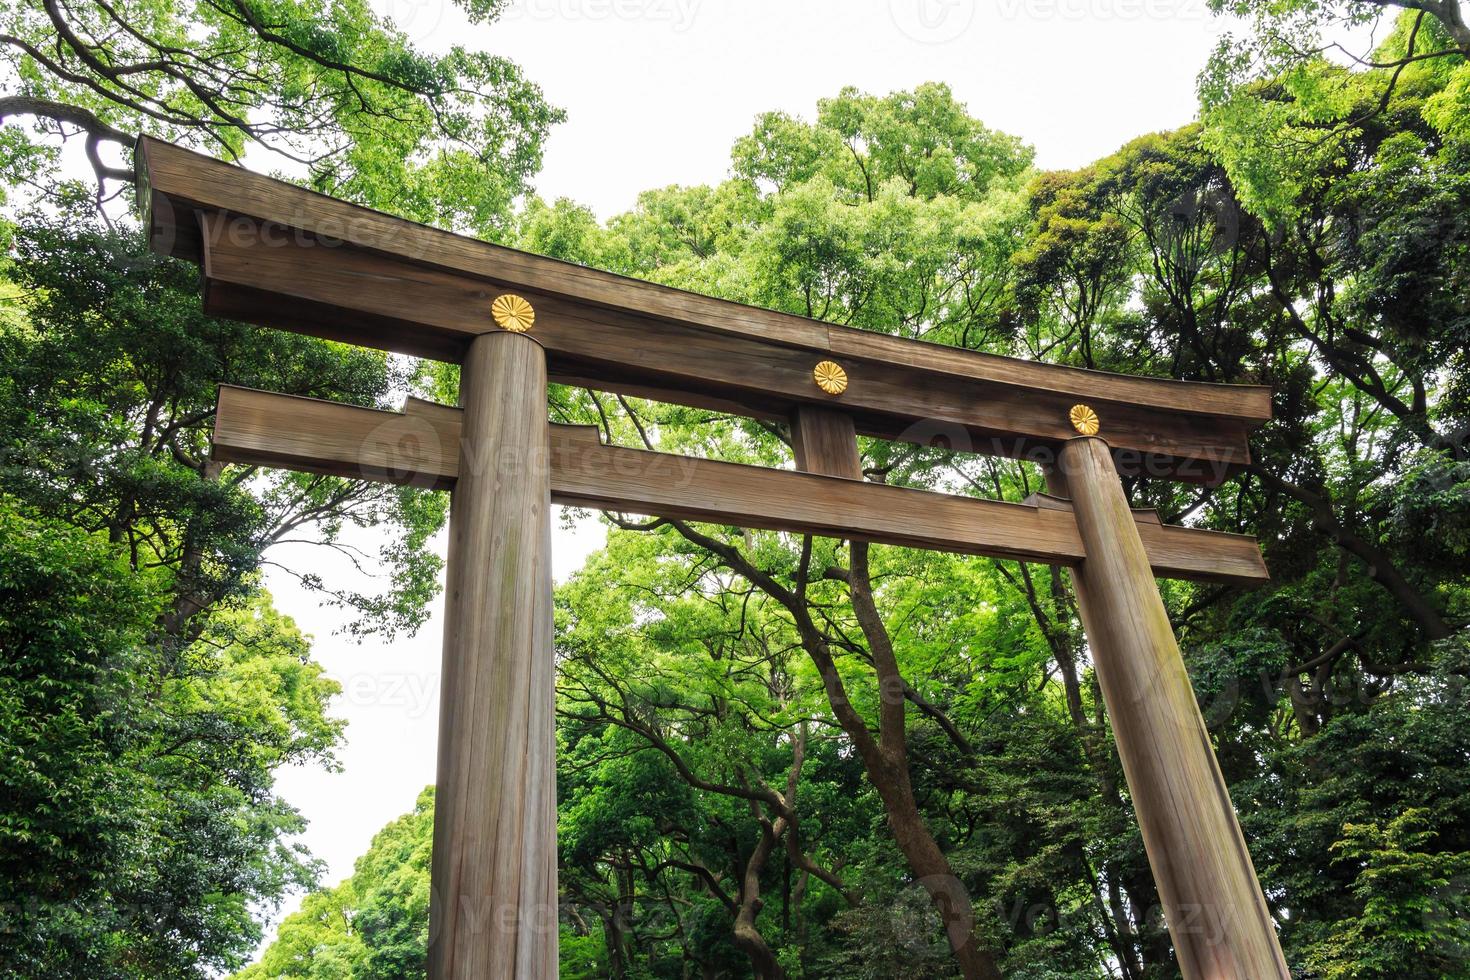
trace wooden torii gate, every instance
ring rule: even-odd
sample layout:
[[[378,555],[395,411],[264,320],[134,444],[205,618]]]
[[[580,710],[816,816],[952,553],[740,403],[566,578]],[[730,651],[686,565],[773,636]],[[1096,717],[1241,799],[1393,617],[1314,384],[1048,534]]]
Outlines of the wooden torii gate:
[[[462,365],[459,408],[412,400],[401,414],[229,387],[220,390],[214,458],[452,490],[431,892],[429,974],[434,980],[556,976],[557,918],[550,504],[558,503],[1067,565],[1170,932],[1186,978],[1287,978],[1275,931],[1153,577],[1161,576],[1248,585],[1268,578],[1254,539],[1161,524],[1154,512],[1129,510],[1119,472],[1216,483],[1249,461],[1247,431],[1271,417],[1268,389],[1135,378],[993,356],[856,330],[700,296],[472,240],[338,201],[145,137],[138,146],[139,195],[153,249],[201,263],[207,313]],[[547,423],[547,380],[766,419],[790,420],[797,472],[739,465],[601,445],[596,429]],[[855,434],[1032,459],[1047,466],[1050,492],[1018,505],[863,483]]]

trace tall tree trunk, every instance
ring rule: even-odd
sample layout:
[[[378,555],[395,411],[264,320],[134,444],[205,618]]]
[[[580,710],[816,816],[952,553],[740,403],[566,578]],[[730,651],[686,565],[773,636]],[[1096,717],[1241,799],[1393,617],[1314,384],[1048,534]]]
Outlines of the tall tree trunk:
[[[867,542],[854,542],[850,546],[852,565],[848,581],[854,612],[871,652],[880,696],[878,744],[869,738],[857,743],[869,776],[884,803],[896,843],[942,919],[948,943],[967,980],[1000,980],[1000,973],[990,952],[982,947],[975,936],[973,908],[968,890],[954,873],[923,818],[913,791],[907,749],[904,684],[889,634],[877,610],[871,584]]]
[[[756,920],[764,904],[761,894],[760,877],[777,841],[786,831],[785,821],[779,817],[772,825],[761,816],[762,830],[761,837],[746,864],[742,881],[740,905],[733,927],[734,941],[750,959],[756,980],[784,980],[787,976],[757,926]],[[758,811],[758,806],[752,802],[752,809]]]
[[[990,953],[979,945],[974,933],[974,916],[968,891],[953,871],[924,821],[913,793],[906,759],[890,759],[886,757],[868,766],[868,775],[884,804],[895,841],[919,884],[924,888],[943,923],[946,938],[966,980],[1000,980],[1001,975]]]
[[[907,752],[904,682],[886,629],[875,607],[868,568],[867,542],[851,542],[852,570],[829,570],[829,576],[847,582],[855,614],[868,645],[879,691],[878,737],[874,736],[865,718],[853,707],[835,662],[828,637],[817,625],[804,594],[812,541],[805,539],[797,590],[792,590],[751,563],[738,548],[699,532],[681,521],[670,522],[686,539],[706,549],[785,607],[792,617],[803,647],[819,671],[835,719],[854,745],[868,777],[882,801],[897,844],[915,878],[925,890],[944,924],[947,942],[966,980],[1002,980],[993,955],[975,936],[972,903],[967,889],[954,872],[924,821],[913,792]]]
[[[622,928],[616,902],[604,914],[604,941],[609,963],[609,976],[618,980],[627,976],[627,966],[625,956],[625,945],[622,933]]]

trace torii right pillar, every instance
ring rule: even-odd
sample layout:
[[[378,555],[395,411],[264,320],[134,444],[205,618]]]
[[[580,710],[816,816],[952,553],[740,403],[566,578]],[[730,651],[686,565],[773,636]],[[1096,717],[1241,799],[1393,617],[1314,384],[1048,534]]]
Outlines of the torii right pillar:
[[[1085,436],[1064,443],[1049,481],[1053,494],[1069,496],[1087,556],[1072,573],[1080,613],[1139,824],[1183,976],[1189,980],[1288,980],[1290,975],[1173,632],[1107,444],[1100,438]]]

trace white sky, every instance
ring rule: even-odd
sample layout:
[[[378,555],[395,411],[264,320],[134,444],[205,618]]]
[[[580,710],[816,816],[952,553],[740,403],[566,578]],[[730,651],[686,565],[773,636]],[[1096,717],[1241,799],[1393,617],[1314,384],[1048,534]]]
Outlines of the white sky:
[[[572,197],[606,218],[632,205],[639,191],[668,184],[716,182],[726,175],[731,142],[749,130],[757,114],[777,108],[810,117],[818,100],[849,84],[875,94],[942,80],[988,125],[1018,135],[1037,148],[1039,166],[1077,167],[1109,153],[1134,136],[1187,123],[1195,112],[1194,82],[1221,30],[1202,0],[664,0],[516,0],[504,21],[490,27],[468,26],[447,0],[374,0],[417,41],[433,49],[457,43],[513,57],[569,117],[552,135],[537,189],[544,197]],[[418,636],[389,645],[353,643],[333,634],[343,622],[284,573],[272,569],[266,580],[279,606],[316,638],[314,654],[345,687],[335,712],[350,722],[340,775],[311,770],[283,772],[278,788],[312,821],[303,841],[328,864],[327,883],[346,877],[378,828],[407,810],[434,774],[440,632],[438,614]],[[272,561],[318,572],[336,585],[353,585],[349,566],[320,549],[290,545],[271,552]],[[596,523],[555,533],[555,575],[562,580],[603,540]]]
[[[817,100],[847,85],[880,94],[934,80],[947,82],[977,117],[1036,146],[1041,167],[1078,167],[1112,151],[1130,137],[1187,123],[1195,114],[1195,77],[1214,45],[1221,23],[1209,15],[1206,0],[609,0],[514,0],[501,22],[485,29],[468,26],[445,0],[376,0],[408,33],[431,47],[458,42],[512,57],[569,117],[553,134],[537,189],[546,197],[567,196],[590,206],[604,218],[631,206],[640,190],[672,183],[705,183],[726,175],[731,141],[749,130],[757,113],[775,109],[811,116]]]

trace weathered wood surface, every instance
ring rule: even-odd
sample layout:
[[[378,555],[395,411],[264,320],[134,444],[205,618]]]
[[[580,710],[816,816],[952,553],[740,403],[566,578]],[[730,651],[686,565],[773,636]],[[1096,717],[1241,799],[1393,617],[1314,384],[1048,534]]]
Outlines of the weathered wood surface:
[[[1026,504],[1052,510],[1072,511],[1072,503],[1068,498],[1048,493],[1033,492],[1021,502]],[[1138,523],[1162,524],[1156,508],[1140,508],[1134,507],[1130,510]]]
[[[797,468],[803,472],[860,480],[863,476],[854,423],[851,416],[838,410],[820,406],[802,406],[794,410],[790,419],[794,455]]]
[[[1065,445],[1053,488],[1068,493],[1087,556],[1072,572],[1080,612],[1127,781],[1182,972],[1188,980],[1284,980],[1289,977],[1272,922],[1152,572],[1142,533],[1148,528],[1133,515],[1102,440],[1082,438]]]
[[[782,418],[799,405],[840,407],[864,434],[1009,456],[1050,458],[1049,449],[1074,434],[1067,412],[1082,395],[1072,391],[1029,390],[905,366],[698,329],[639,314],[598,308],[510,284],[502,285],[345,246],[325,247],[287,236],[277,240],[255,224],[205,216],[205,302],[208,312],[420,356],[458,361],[462,346],[487,328],[489,303],[506,288],[514,288],[537,308],[536,338],[547,347],[552,380],[759,417]],[[1170,414],[1151,406],[1110,402],[1089,396],[1087,401],[1102,414],[1123,467],[1211,483],[1249,460],[1246,421],[1222,416]],[[813,366],[825,357],[837,357],[850,376],[849,390],[835,398],[819,391],[812,378]]]
[[[1073,566],[1083,559],[1083,545],[1069,507],[1005,503],[867,483],[857,479],[778,470],[601,445],[595,427],[551,425],[550,430],[551,494],[555,503],[687,519]],[[403,414],[225,386],[221,388],[214,438],[214,458],[226,462],[281,466],[348,477],[440,488],[453,486],[460,464],[461,426],[459,409],[412,400]],[[1155,574],[1164,577],[1259,585],[1269,577],[1253,538],[1161,524],[1143,517],[1138,526]]]
[[[548,350],[552,378],[683,403],[724,408],[762,417],[784,418],[799,404],[826,404],[809,371],[823,357],[839,361],[853,380],[847,392],[830,402],[852,415],[862,434],[924,442],[937,437],[982,451],[1020,456],[1054,448],[1072,434],[1065,415],[1073,402],[1086,401],[1102,414],[1119,465],[1211,483],[1247,461],[1246,431],[1271,416],[1268,389],[1129,377],[993,356],[843,327],[704,297],[463,238],[311,193],[147,138],[139,147],[140,194],[148,211],[150,235],[159,251],[207,261],[209,307],[215,312],[418,355],[458,360],[470,338],[488,328],[488,301],[504,290],[522,292],[538,309],[537,336]],[[200,216],[217,215],[201,234]]]
[[[471,345],[461,377],[462,432],[468,460],[453,491],[448,558],[434,838],[431,866],[429,976],[435,980],[471,980],[554,977],[557,973],[558,931],[550,513],[544,352],[525,336],[497,332]]]

